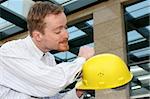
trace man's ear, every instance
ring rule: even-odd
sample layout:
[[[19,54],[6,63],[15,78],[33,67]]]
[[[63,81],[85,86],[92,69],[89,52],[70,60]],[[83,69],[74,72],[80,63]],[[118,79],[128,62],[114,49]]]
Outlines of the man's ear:
[[[33,31],[33,39],[34,37],[37,41],[41,41],[42,37],[42,34],[38,31]]]

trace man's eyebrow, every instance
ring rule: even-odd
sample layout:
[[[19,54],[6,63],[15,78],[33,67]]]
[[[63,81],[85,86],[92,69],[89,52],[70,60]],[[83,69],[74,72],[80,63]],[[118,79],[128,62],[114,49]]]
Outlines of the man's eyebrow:
[[[53,29],[54,30],[56,30],[64,28],[64,27],[67,28],[67,25],[63,26],[59,26]]]

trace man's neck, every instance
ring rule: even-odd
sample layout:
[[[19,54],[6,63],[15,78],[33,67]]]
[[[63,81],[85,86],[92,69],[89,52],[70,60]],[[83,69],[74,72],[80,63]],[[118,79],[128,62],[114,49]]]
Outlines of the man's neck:
[[[35,40],[35,39],[31,37],[31,38],[33,42],[39,50],[40,50],[44,53],[48,52],[48,50],[44,49],[41,45],[43,44],[39,44],[41,43]]]

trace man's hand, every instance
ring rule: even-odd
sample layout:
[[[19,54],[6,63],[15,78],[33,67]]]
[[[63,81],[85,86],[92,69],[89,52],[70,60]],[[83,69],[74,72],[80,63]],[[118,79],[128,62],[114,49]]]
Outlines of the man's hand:
[[[76,89],[76,93],[79,98],[83,95],[85,91],[84,90]]]
[[[80,48],[78,56],[86,58],[86,60],[92,57],[95,53],[94,48],[92,47],[86,46],[84,46]]]

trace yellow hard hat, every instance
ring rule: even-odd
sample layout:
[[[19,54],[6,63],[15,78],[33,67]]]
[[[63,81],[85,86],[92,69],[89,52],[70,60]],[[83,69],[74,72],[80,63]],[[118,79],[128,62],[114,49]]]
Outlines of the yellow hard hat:
[[[118,87],[123,85],[127,83],[132,80],[133,75],[129,72],[128,68],[124,62],[121,58],[113,54],[106,53],[104,54],[100,54],[93,57],[87,60],[83,66],[82,72],[83,74],[81,81],[78,81],[76,85],[77,90],[78,89],[91,90],[105,89]]]

